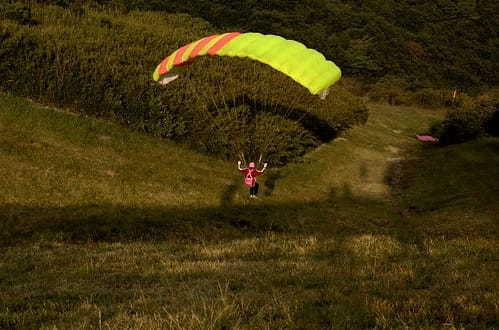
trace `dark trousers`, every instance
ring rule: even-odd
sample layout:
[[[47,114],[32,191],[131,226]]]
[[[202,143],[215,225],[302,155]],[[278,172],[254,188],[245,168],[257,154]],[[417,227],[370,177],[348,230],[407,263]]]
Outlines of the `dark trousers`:
[[[250,195],[256,195],[258,192],[259,184],[257,183],[255,183],[255,185],[249,189]]]

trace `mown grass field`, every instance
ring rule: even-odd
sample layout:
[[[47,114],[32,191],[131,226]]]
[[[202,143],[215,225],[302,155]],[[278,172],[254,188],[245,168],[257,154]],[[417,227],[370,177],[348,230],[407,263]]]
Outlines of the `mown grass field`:
[[[442,111],[370,105],[371,117],[366,125],[354,129],[305,156],[302,161],[279,169],[270,168],[261,181],[260,200],[249,200],[235,164],[204,156],[175,144],[135,133],[105,121],[76,116],[67,112],[38,105],[0,93],[0,328],[170,328],[175,329],[264,328],[497,328],[499,324],[499,232],[498,228],[499,140],[490,138],[443,148],[419,144],[413,136],[444,115]]]

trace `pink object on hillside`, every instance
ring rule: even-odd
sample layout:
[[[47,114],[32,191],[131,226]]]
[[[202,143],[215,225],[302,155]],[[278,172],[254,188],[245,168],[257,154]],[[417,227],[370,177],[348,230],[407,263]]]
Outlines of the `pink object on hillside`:
[[[437,142],[440,140],[437,138],[435,138],[431,136],[420,136],[418,135],[416,136],[418,140],[425,142]]]

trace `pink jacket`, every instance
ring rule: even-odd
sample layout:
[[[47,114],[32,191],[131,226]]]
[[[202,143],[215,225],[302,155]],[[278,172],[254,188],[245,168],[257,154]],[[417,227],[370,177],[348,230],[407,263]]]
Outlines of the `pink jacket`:
[[[239,168],[240,172],[245,176],[245,184],[250,187],[254,187],[256,183],[256,177],[261,175],[264,173],[265,169],[261,170],[261,171],[254,169],[245,168],[243,169]]]

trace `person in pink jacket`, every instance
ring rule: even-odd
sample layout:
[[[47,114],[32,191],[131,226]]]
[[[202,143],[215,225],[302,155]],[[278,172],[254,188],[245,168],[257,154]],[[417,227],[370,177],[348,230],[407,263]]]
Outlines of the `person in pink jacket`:
[[[241,168],[241,161],[238,161],[238,168],[241,173],[245,176],[244,182],[249,188],[250,198],[256,198],[256,194],[258,193],[258,189],[259,185],[256,181],[256,177],[262,175],[266,169],[267,167],[267,163],[264,163],[263,169],[261,170],[257,170],[254,162],[250,162],[248,166],[248,168]]]

